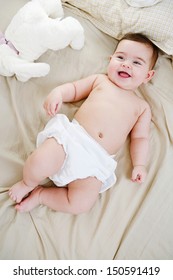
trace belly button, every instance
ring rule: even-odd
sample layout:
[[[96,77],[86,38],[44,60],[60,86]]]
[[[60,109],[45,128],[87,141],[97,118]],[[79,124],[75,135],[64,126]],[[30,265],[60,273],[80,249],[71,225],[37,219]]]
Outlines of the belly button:
[[[99,138],[103,138],[103,135],[100,131],[99,136]]]

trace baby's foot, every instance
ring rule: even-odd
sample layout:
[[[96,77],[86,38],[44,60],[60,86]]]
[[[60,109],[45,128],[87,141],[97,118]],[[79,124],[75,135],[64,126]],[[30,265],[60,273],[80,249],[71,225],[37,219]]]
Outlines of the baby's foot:
[[[33,188],[26,185],[23,181],[19,181],[19,182],[15,184],[11,187],[9,191],[9,195],[11,199],[18,203],[20,203],[25,196],[30,192],[34,189]]]
[[[19,211],[20,212],[28,212],[35,208],[35,207],[40,205],[40,194],[43,189],[43,187],[39,186],[37,187],[24,199],[18,204],[16,204],[15,209]]]

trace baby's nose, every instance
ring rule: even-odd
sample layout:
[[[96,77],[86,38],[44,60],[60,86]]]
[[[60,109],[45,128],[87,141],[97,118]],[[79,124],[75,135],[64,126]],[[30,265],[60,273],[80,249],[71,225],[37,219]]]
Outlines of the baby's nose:
[[[122,64],[122,67],[129,68],[131,67],[130,62],[126,61],[125,60]]]

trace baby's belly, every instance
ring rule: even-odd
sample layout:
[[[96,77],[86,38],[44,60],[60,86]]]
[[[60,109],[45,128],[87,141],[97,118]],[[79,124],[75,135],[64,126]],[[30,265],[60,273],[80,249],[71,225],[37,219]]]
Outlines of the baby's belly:
[[[90,136],[94,139],[111,155],[116,154],[117,152],[125,141],[125,139],[122,135],[122,133],[118,133],[118,132],[115,127],[114,127],[109,124],[110,125],[106,125],[106,123],[100,123],[91,118],[85,119],[81,118],[83,117],[75,116],[75,118],[78,122],[87,132]]]

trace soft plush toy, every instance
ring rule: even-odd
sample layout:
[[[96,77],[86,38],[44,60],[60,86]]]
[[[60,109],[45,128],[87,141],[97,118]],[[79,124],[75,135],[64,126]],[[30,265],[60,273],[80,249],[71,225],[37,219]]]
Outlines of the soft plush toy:
[[[75,18],[71,17],[62,18],[64,14],[61,2],[60,0],[31,0],[22,7],[13,18],[6,30],[4,35],[0,32],[0,74],[4,76],[11,76],[16,75],[17,79],[24,82],[28,80],[32,77],[39,77],[47,75],[51,67],[47,63],[35,62],[41,55],[49,49],[56,51],[64,48],[70,45],[73,49],[80,50],[84,44],[84,31],[80,23]]]

